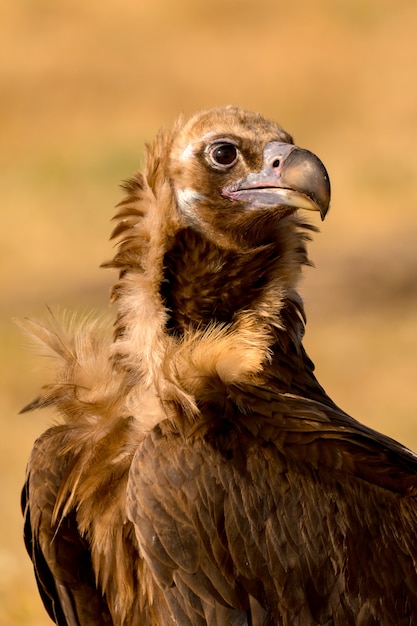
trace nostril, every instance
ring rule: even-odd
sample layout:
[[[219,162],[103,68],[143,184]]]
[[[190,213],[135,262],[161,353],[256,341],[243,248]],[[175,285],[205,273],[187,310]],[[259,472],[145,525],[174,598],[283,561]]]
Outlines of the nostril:
[[[272,164],[273,169],[274,168],[278,168],[280,164],[280,159],[275,159]]]

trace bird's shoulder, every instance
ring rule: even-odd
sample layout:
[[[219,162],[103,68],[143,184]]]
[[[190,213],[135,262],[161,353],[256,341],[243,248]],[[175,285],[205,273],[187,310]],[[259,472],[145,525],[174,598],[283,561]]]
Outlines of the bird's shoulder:
[[[409,607],[398,609],[397,599],[417,590],[416,564],[412,556],[416,551],[416,539],[410,531],[417,522],[417,505],[411,489],[404,487],[408,479],[417,484],[415,459],[385,439],[372,443],[371,433],[331,406],[312,406],[311,401],[264,398],[270,409],[263,414],[247,409],[239,427],[227,418],[212,431],[196,425],[185,436],[169,419],[155,426],[144,440],[133,459],[128,487],[128,511],[155,578],[166,590],[173,588],[191,613],[193,602],[213,599],[240,610],[248,610],[252,598],[276,612],[299,616],[302,623],[325,623],[336,615],[357,615],[361,609],[370,617],[380,597],[385,596],[384,605],[377,614],[385,619],[408,615]],[[368,608],[360,609],[358,598],[363,592],[369,600]],[[395,567],[391,565],[393,547],[398,555]],[[331,419],[340,421],[339,425],[331,424]]]
[[[105,601],[102,595],[97,589],[91,559],[91,555],[87,539],[80,534],[74,510],[70,511],[58,521],[55,515],[55,508],[65,474],[68,472],[71,461],[69,456],[62,453],[66,438],[66,429],[62,426],[56,426],[47,430],[35,443],[28,465],[26,478],[22,493],[22,508],[24,516],[24,535],[26,547],[32,559],[38,586],[42,600],[52,620],[61,626],[77,626],[81,624],[88,626],[111,625],[112,621]]]

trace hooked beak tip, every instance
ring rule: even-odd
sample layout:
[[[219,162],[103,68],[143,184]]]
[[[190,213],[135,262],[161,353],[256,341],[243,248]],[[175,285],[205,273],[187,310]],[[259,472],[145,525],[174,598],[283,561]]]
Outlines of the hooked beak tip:
[[[264,152],[264,165],[260,172],[252,172],[244,179],[233,185],[222,190],[223,195],[231,199],[244,201],[249,207],[260,208],[289,207],[316,211],[320,211],[321,221],[325,219],[330,203],[330,183],[328,174],[325,167],[318,157],[311,152],[293,145],[273,141],[266,145]]]

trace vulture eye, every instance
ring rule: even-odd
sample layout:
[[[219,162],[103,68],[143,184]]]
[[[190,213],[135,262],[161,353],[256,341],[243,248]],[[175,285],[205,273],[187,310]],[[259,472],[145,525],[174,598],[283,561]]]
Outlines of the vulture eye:
[[[217,144],[212,147],[209,152],[210,157],[214,164],[220,166],[227,168],[232,166],[236,163],[238,154],[237,149],[233,144],[229,143],[220,143],[222,144]]]

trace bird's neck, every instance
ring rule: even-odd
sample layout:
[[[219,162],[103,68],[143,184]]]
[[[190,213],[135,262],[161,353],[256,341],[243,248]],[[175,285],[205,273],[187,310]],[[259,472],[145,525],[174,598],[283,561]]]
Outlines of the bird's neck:
[[[181,335],[191,328],[201,328],[218,323],[227,324],[232,323],[240,311],[254,309],[261,300],[263,293],[272,279],[277,260],[277,250],[271,245],[261,246],[251,250],[241,251],[223,249],[194,230],[185,229],[178,232],[172,246],[164,257],[164,278],[161,284],[161,295],[169,316],[167,327],[168,331]]]
[[[143,258],[144,245],[135,248],[135,240],[128,240],[127,248],[116,260],[126,264],[113,294],[120,304],[113,355],[132,378],[132,384],[138,383],[144,389],[155,389],[157,397],[166,401],[180,402],[192,412],[214,384],[221,396],[231,385],[254,384],[266,385],[278,392],[296,393],[305,386],[305,376],[315,386],[311,363],[303,350],[302,339],[304,328],[302,303],[295,289],[303,264],[308,263],[305,246],[306,232],[295,219],[282,224],[282,232],[256,246],[227,248],[190,228],[180,228],[166,238],[165,252],[159,257]]]
[[[252,380],[286,393],[300,394],[307,387],[311,396],[323,400],[324,394],[313,373],[314,366],[304,350],[302,343],[305,319],[302,301],[295,290],[294,279],[294,255],[299,255],[297,268],[308,261],[302,242],[296,251],[279,243],[271,243],[243,251],[225,250],[195,231],[188,229],[179,232],[164,259],[164,279],[161,285],[161,295],[168,312],[167,332],[177,337],[188,334],[194,329],[202,330],[220,325],[229,327],[236,338],[236,345],[240,346],[239,329],[241,324],[246,330],[245,319],[253,320],[253,343],[261,333],[269,335],[266,342],[263,359]],[[242,360],[246,356],[242,350]]]

